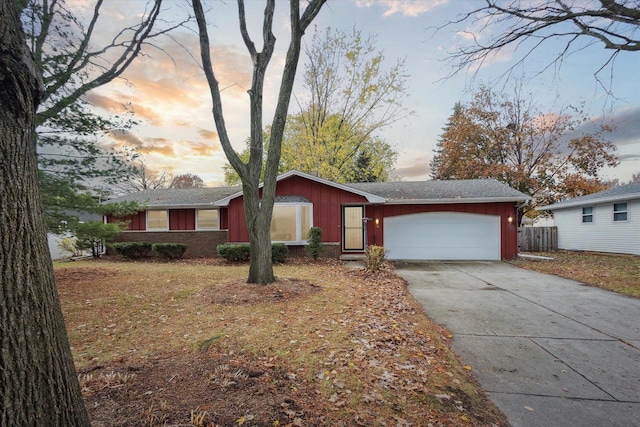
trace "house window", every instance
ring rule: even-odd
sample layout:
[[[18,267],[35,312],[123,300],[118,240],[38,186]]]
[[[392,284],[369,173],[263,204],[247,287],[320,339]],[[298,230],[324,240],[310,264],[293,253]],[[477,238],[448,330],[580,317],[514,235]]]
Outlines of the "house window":
[[[585,223],[592,223],[594,218],[593,215],[593,207],[583,207],[582,210],[582,222]]]
[[[169,230],[168,211],[164,210],[151,210],[147,212],[147,230]]]
[[[624,203],[614,203],[613,216],[614,221],[627,221],[628,215],[628,206],[626,202]]]
[[[215,230],[219,229],[219,211],[216,209],[198,209],[197,212],[197,229],[202,230]]]
[[[312,204],[274,204],[271,226],[271,240],[274,242],[302,242],[308,239],[309,230],[312,226]]]

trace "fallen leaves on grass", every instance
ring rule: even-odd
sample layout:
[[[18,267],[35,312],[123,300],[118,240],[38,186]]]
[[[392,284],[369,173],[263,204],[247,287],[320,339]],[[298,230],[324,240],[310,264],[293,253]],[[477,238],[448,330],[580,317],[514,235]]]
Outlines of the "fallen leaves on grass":
[[[109,268],[105,283],[94,273],[87,282],[69,270],[57,277],[76,359],[86,361],[86,353],[95,354],[93,363],[80,368],[87,407],[94,426],[183,424],[232,426],[471,425],[507,425],[503,416],[497,411],[448,347],[449,332],[431,322],[390,267],[376,274],[349,269],[334,263],[294,264],[277,267],[277,276],[290,278],[268,286],[244,283],[245,267],[227,265],[146,263],[139,266],[97,263],[98,268]],[[77,266],[85,272],[92,270],[90,262]],[[90,325],[105,325],[98,333]],[[92,305],[85,304],[90,295]]]
[[[523,268],[575,280],[585,284],[620,293],[629,296],[640,298],[640,257],[636,256],[581,252],[558,251],[546,253],[534,253],[554,259],[550,260],[519,259],[513,263]]]

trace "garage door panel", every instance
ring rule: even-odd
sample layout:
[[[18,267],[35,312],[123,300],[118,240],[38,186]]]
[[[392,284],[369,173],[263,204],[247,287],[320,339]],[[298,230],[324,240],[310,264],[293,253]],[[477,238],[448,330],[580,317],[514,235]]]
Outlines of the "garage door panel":
[[[494,240],[494,236],[483,234],[468,235],[463,238],[454,236],[445,232],[440,232],[436,233],[423,235],[418,233],[414,233],[398,236],[400,243],[393,245],[386,244],[387,248],[400,246],[418,248],[438,248],[451,247],[455,248],[474,247],[494,247],[492,240]],[[389,240],[385,238],[385,243]]]
[[[493,256],[488,256],[484,249],[474,248],[455,248],[439,247],[437,248],[431,248],[435,251],[430,255],[425,255],[423,251],[424,248],[397,248],[388,250],[387,254],[389,260],[456,260],[460,261],[465,260],[497,260],[497,258]],[[478,250],[481,250],[485,255],[479,254]]]
[[[484,260],[500,260],[500,236],[499,217],[495,216],[449,212],[404,215],[385,218],[384,240],[389,259],[444,259],[459,260],[465,259]]]

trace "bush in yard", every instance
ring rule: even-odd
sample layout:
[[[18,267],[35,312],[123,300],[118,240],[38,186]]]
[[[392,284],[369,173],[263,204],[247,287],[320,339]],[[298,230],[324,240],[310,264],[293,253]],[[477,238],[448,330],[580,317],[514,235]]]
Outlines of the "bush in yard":
[[[288,256],[288,247],[283,243],[273,243],[272,246],[272,263],[284,263]]]
[[[382,269],[386,256],[387,252],[385,248],[381,246],[371,245],[367,247],[365,255],[365,266],[366,270],[372,272],[376,272]]]
[[[249,260],[250,256],[250,246],[248,243],[230,244],[228,243],[217,246],[217,251],[219,255],[229,261],[236,262],[244,262]],[[285,262],[288,255],[288,247],[282,243],[274,243],[272,246],[272,263],[281,263]]]
[[[153,250],[157,253],[163,257],[170,259],[177,259],[181,258],[184,254],[188,246],[187,244],[179,243],[157,243],[153,245]]]
[[[115,251],[119,254],[126,258],[134,259],[141,258],[147,256],[151,253],[152,249],[152,244],[147,242],[120,242],[118,243],[113,243],[112,246]]]
[[[104,252],[105,246],[108,242],[120,233],[120,224],[110,223],[105,223],[98,221],[92,221],[84,223],[79,223],[76,228],[75,232],[76,236],[76,241],[75,245],[78,250],[91,249],[93,257],[99,257]]]
[[[81,251],[77,247],[77,238],[70,236],[64,238],[58,242],[58,247],[63,253],[67,254],[72,257],[81,255]]]
[[[249,260],[250,254],[250,246],[248,243],[232,244],[226,243],[228,244],[217,245],[217,251],[219,255],[229,261],[236,262],[243,262]]]
[[[322,229],[319,227],[312,227],[309,231],[308,245],[305,248],[307,255],[315,259],[319,257],[322,252],[323,248],[322,243]]]

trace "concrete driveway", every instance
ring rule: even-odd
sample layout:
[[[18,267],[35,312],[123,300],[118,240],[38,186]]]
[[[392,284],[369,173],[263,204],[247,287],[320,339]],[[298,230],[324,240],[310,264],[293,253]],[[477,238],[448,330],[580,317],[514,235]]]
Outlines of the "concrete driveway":
[[[585,286],[577,282],[521,269],[506,263],[494,262],[416,262],[396,265],[397,273],[407,280],[411,292],[424,307],[429,316],[452,332],[454,349],[473,370],[480,383],[514,426],[640,426],[640,300]]]

